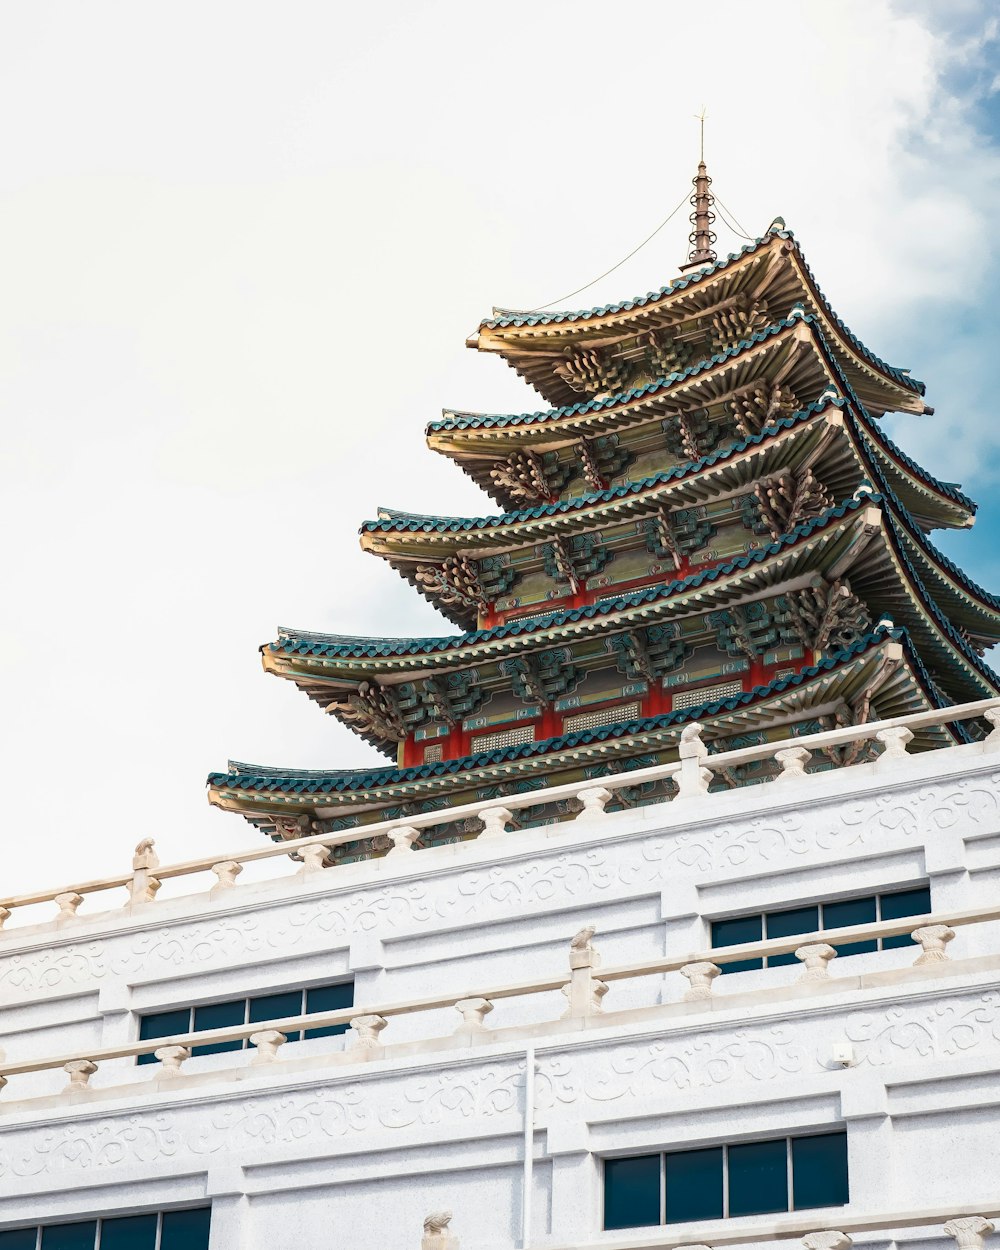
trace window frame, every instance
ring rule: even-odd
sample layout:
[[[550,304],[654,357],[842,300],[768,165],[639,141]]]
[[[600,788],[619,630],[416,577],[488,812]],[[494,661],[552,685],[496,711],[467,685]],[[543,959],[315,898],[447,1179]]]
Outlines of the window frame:
[[[850,1204],[849,1140],[846,1125],[827,1129],[798,1131],[771,1136],[739,1138],[728,1141],[693,1144],[682,1149],[648,1150],[602,1156],[601,1217],[601,1232],[626,1232],[630,1230],[655,1227],[665,1228],[710,1221],[716,1219],[750,1219],[756,1216],[833,1209]],[[784,1142],[786,1207],[744,1215],[731,1216],[730,1185],[730,1148],[768,1143]],[[667,1159],[672,1156],[687,1155],[710,1149],[722,1149],[721,1181],[722,1187],[722,1217],[696,1217],[680,1220],[667,1221]],[[632,1158],[645,1158],[656,1155],[659,1159],[659,1223],[655,1225],[641,1224],[607,1227],[608,1194],[607,1183],[607,1163]],[[794,1142],[823,1137],[843,1138],[847,1193],[843,1203],[827,1203],[821,1206],[795,1207]]]
[[[345,986],[351,987],[351,1007],[354,1003],[355,978],[351,977],[340,980],[311,984],[284,990],[261,991],[234,998],[220,998],[162,1010],[136,1013],[138,1024],[136,1041],[153,1041],[180,1033],[194,1033],[210,1030],[195,1028],[196,1014],[200,1008],[231,1006],[242,1002],[243,1010],[242,1025],[259,1024],[263,1030],[270,1020],[250,1021],[251,1003],[283,994],[299,994],[300,1010],[270,1017],[271,1021],[297,1015],[321,1014],[327,1010],[339,1010],[344,1008],[322,1008],[310,1013],[308,1006],[310,993]],[[142,1034],[144,1021],[186,1011],[188,1019],[186,1028],[144,1038]],[[207,1050],[196,1044],[192,1046],[192,1057],[200,1057],[206,1054],[231,1053],[252,1049],[248,1036],[235,1042],[207,1043],[212,1049]],[[304,1029],[288,1035],[287,1041],[312,1040],[318,1037],[341,1035],[347,1032],[349,1024],[323,1026],[313,1029]],[[150,1053],[136,1056],[137,1066],[160,1062]],[[235,1024],[227,1027],[241,1027]]]
[[[36,1224],[17,1226],[0,1230],[0,1239],[7,1234],[29,1233],[34,1232],[33,1250],[43,1250],[43,1238],[46,1230],[53,1230],[77,1224],[94,1224],[93,1250],[101,1250],[104,1224],[134,1216],[155,1216],[156,1222],[153,1250],[161,1250],[164,1217],[180,1212],[208,1213],[208,1236],[205,1242],[206,1250],[210,1242],[212,1205],[203,1203],[196,1206],[170,1207],[146,1211],[129,1211],[107,1216],[89,1216],[40,1222]]]
[[[759,911],[717,916],[710,919],[710,950],[739,943],[717,942],[715,935],[716,924],[734,921],[760,921],[761,937],[753,940],[767,941],[772,936],[767,933],[767,917],[812,908],[817,910],[819,925],[817,929],[803,932],[803,936],[810,932],[823,933],[840,926],[827,926],[825,922],[826,907],[848,903],[863,903],[873,899],[875,903],[875,924],[883,920],[883,899],[924,891],[929,903],[926,910],[910,913],[915,917],[929,914],[932,906],[930,886],[928,882],[915,885],[877,889],[869,893],[818,899],[814,902],[804,902],[778,907],[763,908]],[[753,971],[794,964],[794,955],[770,955],[721,965],[722,974],[742,971]],[[860,945],[862,941],[875,943],[874,949],[866,951],[850,951],[842,957],[849,957],[854,954],[873,954],[914,944],[907,934],[898,937],[880,937],[842,944],[846,946]],[[895,916],[888,919],[903,918]]]

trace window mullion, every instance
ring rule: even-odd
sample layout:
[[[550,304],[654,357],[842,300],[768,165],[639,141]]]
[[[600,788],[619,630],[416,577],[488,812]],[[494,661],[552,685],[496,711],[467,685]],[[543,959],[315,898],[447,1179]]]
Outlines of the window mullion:
[[[792,1137],[786,1137],[786,1177],[787,1199],[787,1208],[790,1212],[795,1210],[794,1195],[794,1180],[792,1158]]]
[[[660,1224],[665,1226],[666,1222],[666,1154],[661,1152],[660,1159]]]
[[[162,1227],[163,1215],[161,1211],[157,1216],[157,1220],[154,1250],[160,1250],[162,1237]]]
[[[723,1218],[729,1218],[729,1149],[728,1145],[723,1145]]]

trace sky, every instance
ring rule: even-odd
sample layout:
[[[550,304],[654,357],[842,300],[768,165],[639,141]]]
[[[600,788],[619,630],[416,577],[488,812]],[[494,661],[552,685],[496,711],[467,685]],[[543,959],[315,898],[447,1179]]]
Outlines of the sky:
[[[686,194],[697,159],[697,112],[707,109],[706,156],[721,202],[751,236],[780,214],[795,232],[832,305],[871,349],[926,381],[935,416],[887,418],[890,434],[941,478],[961,483],[983,505],[973,532],[942,536],[940,545],[986,587],[1000,591],[1000,422],[996,414],[1000,192],[1000,32],[989,3],[800,0],[767,17],[743,0],[718,0],[710,7],[663,0],[545,0],[505,7],[460,3],[213,0],[0,2],[0,652],[3,787],[2,894],[126,870],[136,841],[154,836],[162,861],[234,851],[260,842],[250,825],[208,807],[203,780],[230,759],[311,769],[361,766],[382,759],[289,684],[262,673],[258,649],[282,626],[352,634],[446,633],[454,629],[382,562],[358,550],[357,527],[379,507],[480,516],[496,508],[452,463],[424,448],[424,426],[444,408],[527,412],[545,404],[501,362],[463,346],[492,305],[529,308],[557,301],[625,257]],[[676,277],[688,228],[682,212],[628,262],[570,302],[582,308],[647,292]],[[743,244],[720,224],[720,255]]]

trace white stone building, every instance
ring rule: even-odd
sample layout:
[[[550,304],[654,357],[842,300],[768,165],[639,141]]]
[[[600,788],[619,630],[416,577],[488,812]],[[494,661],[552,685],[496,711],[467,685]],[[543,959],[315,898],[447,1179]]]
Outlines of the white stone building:
[[[863,1245],[975,1246],[1000,1204],[995,1147],[1000,1129],[1000,770],[1000,731],[984,741],[908,756],[906,734],[877,724],[837,731],[840,741],[877,735],[886,750],[876,761],[805,776],[797,752],[773,743],[784,771],[771,783],[711,794],[697,740],[675,772],[681,793],[673,801],[604,814],[609,795],[636,773],[585,788],[576,820],[501,834],[487,812],[481,837],[415,852],[412,829],[388,825],[396,849],[385,857],[322,870],[313,851],[322,838],[243,851],[229,862],[162,867],[144,844],[131,875],[13,901],[0,949],[5,1087],[0,1112],[0,1247],[91,1247],[102,1220],[101,1247],[418,1247],[511,1248],[758,1244],[791,1238],[819,1248],[839,1244],[834,1232]],[[349,1031],[289,1042],[258,1021],[213,1031],[241,1049],[189,1056],[196,1041],[140,1041],[143,1017],[336,985],[354,987],[351,1006],[313,1017]],[[929,889],[930,918],[869,921],[847,936],[857,941],[919,931],[920,943],[830,958],[823,931],[713,952],[722,921]],[[713,976],[735,958],[793,950],[793,963]],[[795,1170],[779,1211],[773,1146],[739,1152],[759,1143],[780,1143]],[[817,1206],[813,1199],[836,1194],[839,1134],[846,1134],[847,1201]],[[721,1218],[676,1218],[717,1199],[729,1203]],[[51,918],[17,927],[17,910],[34,906]],[[712,1168],[724,1153],[728,1192],[718,1197]],[[271,877],[240,884],[239,869],[251,863]],[[155,899],[157,879],[172,884],[174,897]],[[829,735],[795,744],[818,750]],[[157,1047],[162,1063],[136,1062]]]

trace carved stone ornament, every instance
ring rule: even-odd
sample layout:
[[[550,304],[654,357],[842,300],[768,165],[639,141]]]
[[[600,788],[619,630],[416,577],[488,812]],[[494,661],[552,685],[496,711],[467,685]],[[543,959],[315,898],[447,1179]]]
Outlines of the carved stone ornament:
[[[829,979],[828,963],[837,956],[837,951],[827,943],[815,943],[805,945],[796,949],[794,954],[804,965],[805,969],[799,980],[804,981],[821,981]]]
[[[680,969],[680,973],[689,981],[689,987],[684,996],[684,1001],[697,1001],[712,998],[712,982],[722,971],[716,964],[706,961],[701,961],[685,965]]]
[[[457,1238],[449,1231],[449,1225],[452,1218],[452,1212],[447,1210],[433,1212],[425,1218],[423,1224],[423,1236],[421,1242],[421,1250],[458,1250],[459,1243]]]
[[[366,1014],[352,1019],[349,1024],[356,1037],[355,1046],[364,1049],[373,1049],[381,1046],[380,1034],[387,1026],[388,1022],[386,1018],[376,1014]]]
[[[69,1077],[69,1082],[66,1088],[70,1091],[84,1090],[88,1088],[91,1076],[97,1071],[97,1064],[89,1060],[83,1059],[71,1061],[62,1066]]]
[[[475,1029],[479,1030],[485,1028],[484,1017],[495,1009],[493,1003],[487,999],[480,997],[473,997],[460,1000],[454,1006],[461,1015],[463,1020],[458,1029]]]
[[[957,1243],[958,1250],[983,1250],[985,1236],[995,1231],[995,1226],[993,1222],[981,1216],[970,1216],[952,1219],[945,1223],[943,1227],[945,1234],[955,1239]]]
[[[853,1240],[849,1235],[837,1230],[823,1230],[808,1234],[802,1239],[802,1243],[806,1250],[850,1250],[853,1245]]]

